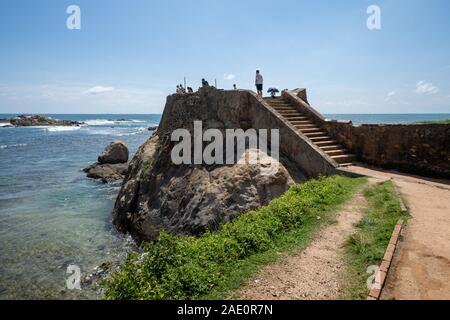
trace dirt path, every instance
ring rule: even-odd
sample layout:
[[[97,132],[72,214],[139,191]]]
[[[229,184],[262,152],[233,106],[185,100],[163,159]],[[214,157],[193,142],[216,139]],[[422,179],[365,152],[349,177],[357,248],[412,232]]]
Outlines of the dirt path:
[[[392,178],[409,205],[412,217],[403,235],[404,239],[401,243],[394,258],[393,265],[387,279],[387,283],[382,295],[381,299],[396,299],[400,300],[409,299],[450,299],[450,181],[440,181],[428,179],[381,170],[376,170],[360,167],[349,167],[351,171],[371,176],[381,180]]]
[[[366,205],[366,200],[360,190],[346,204],[336,216],[336,223],[319,230],[311,244],[304,250],[281,261],[266,266],[251,280],[242,288],[238,295],[239,299],[250,300],[267,300],[271,299],[284,300],[293,300],[306,299],[310,300],[331,299],[338,299],[341,293],[339,283],[340,273],[345,266],[341,259],[341,254],[346,240],[355,231],[354,224],[360,220],[362,215],[362,210]]]

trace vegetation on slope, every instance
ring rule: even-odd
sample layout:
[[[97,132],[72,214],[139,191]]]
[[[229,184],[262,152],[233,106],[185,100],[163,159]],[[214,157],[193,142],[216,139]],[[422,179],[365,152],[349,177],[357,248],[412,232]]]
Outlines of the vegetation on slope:
[[[443,120],[438,120],[430,121],[426,121],[416,122],[419,124],[450,124],[450,119],[447,119]]]
[[[386,181],[365,189],[364,194],[368,201],[368,205],[361,220],[357,225],[357,232],[351,236],[347,243],[345,250],[345,259],[347,266],[347,272],[343,280],[344,291],[343,296],[344,299],[366,299],[369,291],[366,285],[366,281],[370,275],[366,272],[368,267],[372,265],[379,265],[381,262],[395,226],[399,219],[406,219],[405,215],[401,212],[399,196],[395,190],[393,183],[390,181]]]
[[[208,232],[199,237],[179,236],[162,233],[158,241],[144,245],[144,255],[130,254],[120,271],[112,274],[110,279],[104,282],[107,299],[196,299],[225,298],[233,290],[238,288],[258,269],[257,267],[275,260],[279,253],[294,248],[304,247],[311,239],[314,231],[323,223],[332,221],[332,213],[351,196],[357,187],[364,183],[365,179],[355,179],[337,176],[296,184],[282,196],[261,209],[245,213],[232,222],[223,224],[217,232]]]

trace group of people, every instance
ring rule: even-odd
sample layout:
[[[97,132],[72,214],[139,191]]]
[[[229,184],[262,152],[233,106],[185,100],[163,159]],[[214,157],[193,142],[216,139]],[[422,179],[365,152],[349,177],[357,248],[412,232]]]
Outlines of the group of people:
[[[184,88],[184,86],[180,84],[181,85],[177,85],[176,89],[176,93],[178,94],[193,93],[193,89],[190,87]]]
[[[263,84],[264,80],[262,75],[259,69],[256,70],[255,84],[258,95],[258,96],[262,97],[263,95]],[[178,85],[177,86],[176,93],[181,94],[189,93],[193,93],[193,89],[190,87],[184,88],[182,84]],[[279,91],[273,88],[270,88],[269,91],[272,97],[275,97],[275,93]],[[204,78],[201,80],[202,86],[203,87],[208,87],[209,85],[208,80],[207,82]],[[236,84],[233,84],[233,89],[237,91],[237,87]]]

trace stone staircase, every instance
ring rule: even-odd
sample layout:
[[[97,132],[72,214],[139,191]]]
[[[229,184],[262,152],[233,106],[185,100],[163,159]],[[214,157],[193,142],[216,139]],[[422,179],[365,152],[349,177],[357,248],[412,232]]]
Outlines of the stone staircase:
[[[340,143],[328,136],[328,134],[320,128],[308,117],[289,102],[280,97],[274,98],[263,98],[270,106],[286,120],[288,121],[298,130],[340,166],[343,167],[352,165],[355,158],[355,156],[349,153]]]

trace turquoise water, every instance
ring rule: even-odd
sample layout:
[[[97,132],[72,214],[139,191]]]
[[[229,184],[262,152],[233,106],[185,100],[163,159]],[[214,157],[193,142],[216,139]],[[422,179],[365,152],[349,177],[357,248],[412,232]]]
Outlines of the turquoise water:
[[[91,291],[70,291],[65,288],[67,266],[71,264],[79,265],[83,276],[90,273],[94,267],[104,262],[123,258],[134,245],[130,239],[116,232],[111,223],[111,213],[120,184],[106,185],[86,178],[82,169],[95,161],[99,153],[112,141],[118,139],[124,141],[129,147],[131,156],[151,134],[148,127],[159,123],[160,115],[49,115],[56,119],[69,119],[86,121],[89,125],[78,128],[66,127],[0,128],[0,137],[0,293],[0,299],[23,298],[49,298],[53,299],[84,298],[96,298]],[[132,118],[134,122],[112,122],[107,120],[113,118]]]
[[[111,212],[120,184],[106,185],[86,178],[82,169],[95,161],[99,153],[112,141],[118,139],[127,143],[132,155],[151,134],[146,128],[160,123],[160,115],[48,115],[56,119],[68,119],[88,122],[84,127],[54,127],[0,128],[0,299],[45,299],[97,298],[96,293],[86,290],[72,291],[66,290],[66,267],[71,264],[80,265],[82,276],[91,273],[93,268],[104,262],[120,260],[134,247],[129,238],[116,232],[111,223]],[[355,123],[400,123],[450,118],[450,114],[430,115],[328,115],[329,118],[351,120]],[[133,119],[128,122],[116,122],[107,120],[122,118]],[[0,115],[1,119],[12,115]]]

